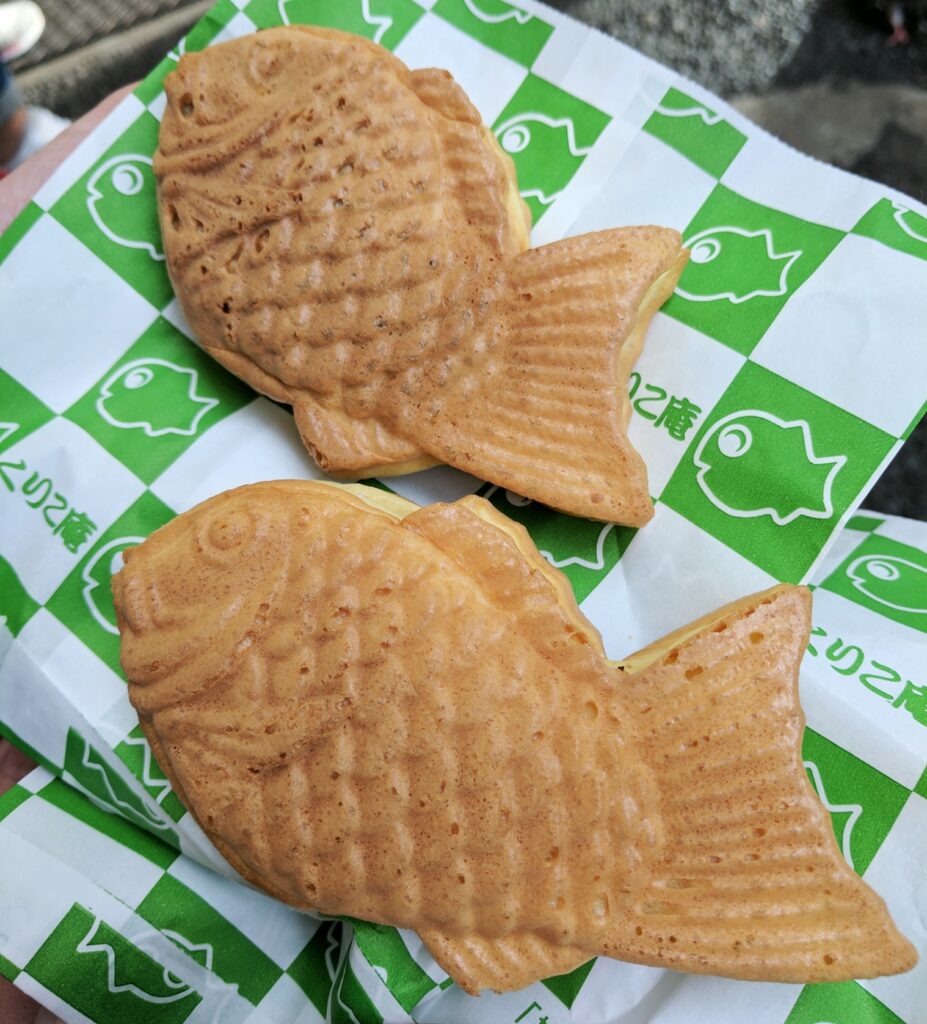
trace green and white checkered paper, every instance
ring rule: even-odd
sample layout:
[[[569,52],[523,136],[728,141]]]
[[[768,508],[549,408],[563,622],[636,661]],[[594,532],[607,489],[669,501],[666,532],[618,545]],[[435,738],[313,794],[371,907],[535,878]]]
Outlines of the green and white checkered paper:
[[[923,413],[927,279],[927,210],[903,196],[815,163],[771,140],[714,97],[622,45],[537,4],[482,0],[222,0],[178,48],[190,50],[284,21],[334,25],[373,37],[413,66],[448,66],[517,163],[520,187],[535,216],[534,242],[620,224],[657,223],[678,228],[694,254],[675,294],[656,318],[632,379],[631,437],[648,464],[657,517],[641,532],[572,519],[446,468],[387,483],[420,504],[478,491],[524,525],[551,561],[562,568],[613,656],[621,656],[731,599],[783,580],[816,580],[815,631],[802,673],[808,773],[830,809],[846,856],[886,898],[902,929],[926,952],[927,882],[921,856],[927,831],[926,528],[898,520],[851,519],[859,500]],[[193,823],[153,762],[126,697],[108,580],[124,549],[206,496],[250,480],[321,475],[302,450],[289,414],[228,375],[193,345],[167,279],[156,216],[151,161],[164,100],[161,82],[180,55],[173,52],[61,167],[0,241],[0,617],[0,729],[46,766],[0,802],[0,969],[68,1020],[277,1020],[560,1021],[689,1020],[783,1022],[927,1021],[927,972],[844,986],[793,987],[689,978],[603,960],[520,993],[471,999],[449,984],[414,935],[360,923],[316,922],[241,886]]]

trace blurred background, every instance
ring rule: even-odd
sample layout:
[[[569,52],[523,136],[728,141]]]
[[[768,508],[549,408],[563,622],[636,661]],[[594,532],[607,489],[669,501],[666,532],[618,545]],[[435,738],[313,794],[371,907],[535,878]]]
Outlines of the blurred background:
[[[808,154],[896,188],[927,203],[927,0],[552,0],[555,7],[618,38],[716,92],[770,132]],[[213,3],[208,0],[40,0],[47,24],[38,44],[10,65],[25,99],[71,119],[80,116],[117,87],[141,78]],[[863,505],[874,510],[927,519],[927,425],[922,422]],[[927,324],[925,328],[924,376],[927,381]]]

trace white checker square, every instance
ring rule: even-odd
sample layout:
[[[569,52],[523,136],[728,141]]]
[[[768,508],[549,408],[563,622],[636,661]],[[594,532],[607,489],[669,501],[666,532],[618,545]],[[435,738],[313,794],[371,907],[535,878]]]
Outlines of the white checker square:
[[[175,295],[170,301],[162,310],[162,316],[187,337],[196,343],[193,332],[181,308],[178,300]]]
[[[683,440],[675,440],[665,428],[635,409],[629,422],[628,438],[646,462],[650,494],[659,497],[687,448],[687,443],[707,417],[743,366],[744,357],[675,319],[658,312],[651,323],[644,346],[633,372],[639,375],[640,381],[633,398],[647,415],[659,415],[672,398],[687,399],[700,409],[699,415]],[[699,367],[699,373],[693,374],[692,367]],[[658,398],[662,391],[666,398]]]
[[[925,379],[923,326],[927,321],[927,264],[867,238],[850,235],[843,239],[810,280],[793,295],[751,354],[752,360],[899,438],[922,405]]]
[[[532,72],[551,81],[564,90],[614,117],[622,115],[647,78],[655,69],[653,62],[616,40],[575,22],[569,22],[556,30],[532,68]]]
[[[654,519],[633,538],[621,560],[582,603],[582,611],[601,632],[609,658],[621,658],[734,600],[774,585],[778,581],[664,505],[657,504]],[[706,575],[705,566],[711,566],[711,573]]]
[[[126,683],[49,612],[40,608],[20,633],[20,641],[38,663],[47,679],[70,705],[79,709],[82,716],[93,725],[117,703],[128,703]]]
[[[671,975],[677,983],[667,985],[663,996],[646,1017],[648,1024],[678,1024],[682,1022],[728,1024],[747,1022],[751,1024],[783,1024],[802,991],[802,985],[737,980],[697,975],[689,976]]]
[[[717,183],[714,179],[670,147],[641,131],[631,142],[611,175],[583,210],[571,227],[570,234],[577,234],[614,226],[656,224],[684,231]]]
[[[15,490],[0,485],[0,514],[3,518],[5,535],[2,552],[14,568],[28,592],[41,603],[45,603],[93,543],[144,490],[142,483],[80,428],[66,420],[55,418],[3,452],[2,459]],[[97,528],[87,542],[75,552],[68,549],[45,516],[59,495],[77,512],[86,514]],[[36,480],[50,480],[49,497],[44,506],[32,507],[30,503],[44,498],[44,487],[31,496],[21,489]],[[55,511],[49,515],[53,523],[65,516],[65,511]],[[25,469],[14,468],[24,463]]]
[[[830,575],[869,534],[849,528],[843,528],[833,539],[824,556],[818,563],[810,580],[814,584],[820,583]]]
[[[127,689],[124,685],[124,692],[122,697],[111,705],[105,712],[94,720],[93,724],[100,736],[109,746],[114,748],[127,737],[130,732],[139,724],[138,714],[129,701]]]
[[[7,340],[2,354],[3,368],[55,411],[61,412],[84,394],[155,319],[155,309],[84,245],[50,216],[43,216],[22,239],[0,269],[0,309],[12,311],[4,333]],[[24,297],[35,294],[36,282],[41,282],[43,299],[24,302]]]
[[[329,479],[318,467],[301,443],[298,431],[290,414],[266,399],[259,398],[214,426],[170,466],[151,486],[151,490],[173,510],[183,512],[209,497],[227,489],[260,481],[280,479]]]
[[[17,785],[31,793],[36,794],[50,782],[54,777],[51,773],[44,768],[40,767],[34,769],[26,776],[18,781]]]
[[[130,93],[60,165],[35,195],[34,200],[42,209],[48,210],[142,114],[146,108],[138,98]],[[60,258],[56,255],[56,261],[71,269],[71,264]],[[46,294],[59,296],[60,293],[48,290]]]
[[[479,479],[448,466],[438,466],[420,472],[403,476],[384,478],[383,482],[392,490],[401,496],[421,506],[427,505],[437,502],[452,502],[477,491],[483,482]]]
[[[240,11],[247,7],[251,0],[232,0],[232,2]]]
[[[160,122],[163,118],[166,107],[166,93],[162,90],[147,106],[148,111]]]
[[[900,1017],[911,1024],[923,1024],[927,1019],[924,996],[927,991],[927,864],[924,857],[925,837],[927,833],[927,800],[913,793],[903,807],[888,836],[877,852],[864,877],[885,901],[898,928],[912,943],[919,952],[921,958],[913,970],[901,975],[870,980],[861,980],[860,984]]]
[[[486,47],[439,17],[429,14],[417,22],[395,49],[395,55],[413,69],[433,67],[437,64],[449,71],[464,90],[487,124],[492,125],[526,76],[525,68],[506,57]]]
[[[923,634],[897,623],[886,624],[884,618],[836,593],[819,587],[814,592],[813,624],[827,632],[810,638],[817,655],[806,653],[802,666],[802,697],[814,687],[815,705],[821,709],[821,730],[834,741],[910,789],[916,784],[927,757],[923,727],[906,711],[891,704],[901,693],[906,679],[918,681],[923,677],[925,642]],[[833,712],[836,708],[842,714],[857,711],[856,723],[843,723]],[[874,691],[889,694],[887,698]],[[856,671],[846,671],[856,665]]]
[[[773,139],[751,123],[747,140],[720,180],[726,187],[753,201],[811,222],[847,231],[885,194],[881,187],[813,159]]]
[[[257,31],[257,27],[248,17],[241,13],[238,13],[224,26],[208,44],[210,46],[237,38]]]
[[[7,827],[107,891],[130,906],[136,906],[162,875],[162,869],[136,852],[42,799],[33,799],[25,802],[5,820]]]
[[[261,1001],[254,1015],[254,1024],[325,1024],[325,1018],[319,1013],[303,991],[289,975],[283,974]]]
[[[283,969],[288,967],[313,936],[320,922],[256,890],[223,877],[187,857],[180,857],[169,868],[167,872],[200,896],[244,935]]]
[[[890,538],[904,544],[922,549],[927,551],[927,522],[895,516],[884,516],[884,522],[880,524],[874,532],[878,535]],[[875,513],[878,517],[882,518],[882,513]]]

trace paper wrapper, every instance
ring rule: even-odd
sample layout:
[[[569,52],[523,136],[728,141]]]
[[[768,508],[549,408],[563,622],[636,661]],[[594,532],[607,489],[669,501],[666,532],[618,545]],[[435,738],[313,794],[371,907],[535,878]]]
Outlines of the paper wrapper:
[[[923,325],[927,320],[927,210],[901,195],[810,161],[775,142],[706,92],[621,45],[540,5],[511,6],[498,0],[239,0],[222,0],[179,47],[191,50],[288,19],[333,24],[374,37],[413,66],[450,67],[514,159],[539,243],[593,228],[651,222],[679,228],[694,254],[675,294],[655,320],[632,379],[631,438],[648,463],[657,516],[641,532],[569,518],[446,468],[387,483],[420,504],[479,491],[526,527],[551,561],[562,568],[613,657],[624,655],[731,599],[782,581],[816,580],[815,631],[802,676],[808,767],[849,859],[885,898],[902,931],[927,952],[925,658],[927,538],[921,524],[849,517],[924,410]],[[127,1021],[546,1021],[783,1021],[927,1021],[927,968],[882,981],[802,988],[694,978],[603,960],[514,994],[467,997],[433,963],[414,934],[357,922],[317,922],[240,885],[171,793],[141,735],[121,677],[109,578],[123,551],[179,512],[224,488],[259,479],[318,476],[286,412],[233,379],[193,346],[167,280],[156,216],[151,161],[172,53],[69,158],[0,241],[0,581],[0,729],[45,766],[0,800],[0,970],[68,1020]]]

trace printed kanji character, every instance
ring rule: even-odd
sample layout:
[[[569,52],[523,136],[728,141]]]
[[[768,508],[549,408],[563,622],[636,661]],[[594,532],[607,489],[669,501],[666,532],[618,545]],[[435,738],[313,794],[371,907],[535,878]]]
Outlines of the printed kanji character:
[[[664,426],[672,439],[684,441],[687,433],[694,425],[695,421],[702,412],[701,408],[685,398],[679,398],[672,396],[669,402],[654,422],[655,427]]]
[[[15,491],[15,485],[6,471],[8,470],[26,470],[26,465],[25,460],[21,460],[17,463],[4,461],[0,461],[0,477],[7,488],[11,492]]]
[[[927,725],[927,686],[919,686],[907,680],[901,693],[893,703],[893,707],[901,707],[908,711],[915,720],[922,725]]]
[[[63,544],[69,551],[76,553],[81,545],[85,543],[91,534],[95,532],[97,528],[85,513],[79,513],[71,507],[65,517],[53,532],[60,536]]]
[[[649,420],[656,420],[658,415],[656,412],[651,412],[645,411],[645,406],[651,406],[664,400],[668,393],[663,389],[657,386],[645,383],[643,386],[645,394],[633,401],[633,407],[640,415]]]
[[[24,494],[28,495],[39,494],[38,500],[32,501],[27,500],[27,504],[34,508],[39,508],[49,496],[52,488],[52,481],[48,478],[40,478],[36,472],[33,472],[27,482],[23,484],[22,490]]]
[[[59,511],[64,512],[68,507],[68,500],[59,492],[55,492],[54,497],[54,502],[50,503],[43,508],[43,517],[48,525],[54,528],[60,525],[61,519],[54,519],[49,515]]]

